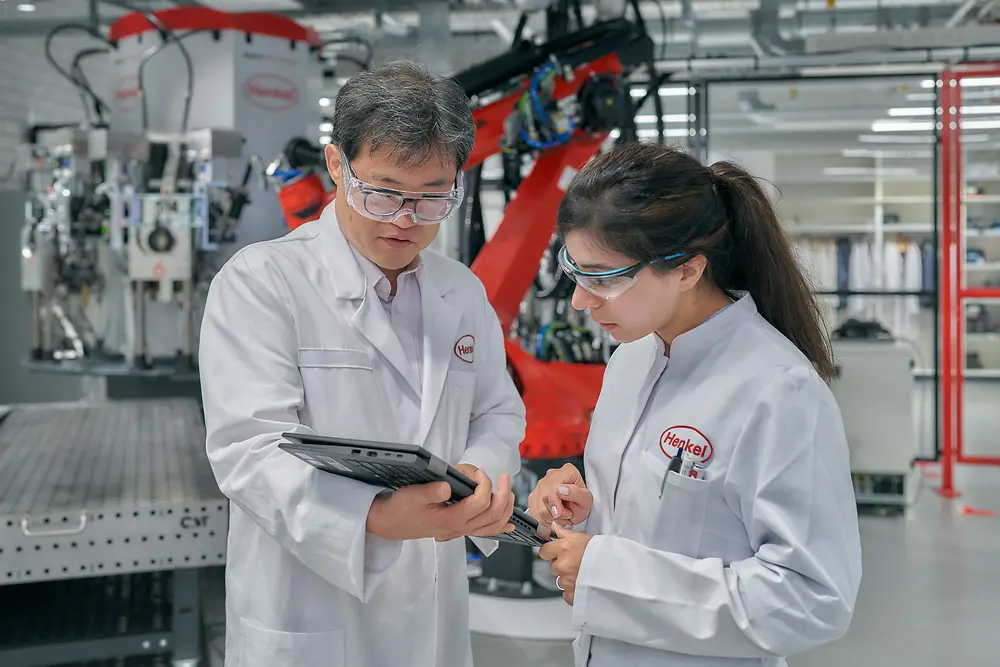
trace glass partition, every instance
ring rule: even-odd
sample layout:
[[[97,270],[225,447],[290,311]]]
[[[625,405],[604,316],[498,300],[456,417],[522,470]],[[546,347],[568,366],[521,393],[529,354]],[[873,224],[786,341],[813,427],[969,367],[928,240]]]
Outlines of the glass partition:
[[[922,76],[711,83],[708,160],[734,159],[768,184],[782,220],[821,299],[825,321],[832,331],[853,321],[878,323],[907,349],[893,348],[899,363],[889,362],[890,350],[876,361],[904,373],[911,358],[915,376],[937,378],[938,341],[937,149],[935,134],[937,89]],[[921,445],[920,455],[932,456],[935,451],[933,430],[925,426],[913,436]],[[933,411],[937,390],[926,384],[926,390],[918,392],[918,412]],[[903,389],[914,380],[903,375],[898,383]]]

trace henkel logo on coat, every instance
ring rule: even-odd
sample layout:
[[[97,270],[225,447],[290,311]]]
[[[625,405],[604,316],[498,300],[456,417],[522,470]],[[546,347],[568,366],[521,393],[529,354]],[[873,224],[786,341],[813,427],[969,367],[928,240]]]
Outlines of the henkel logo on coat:
[[[668,428],[661,433],[659,445],[661,450],[668,458],[672,458],[681,450],[690,453],[706,464],[713,458],[714,449],[709,439],[701,431],[694,427],[685,425],[677,425]]]
[[[475,338],[471,335],[464,335],[455,343],[454,352],[457,357],[464,362],[472,364],[474,360],[474,354]]]
[[[281,75],[266,73],[260,73],[249,77],[243,84],[243,95],[246,100],[258,108],[269,111],[280,111],[290,109],[298,104],[300,95],[299,90],[295,82]]]

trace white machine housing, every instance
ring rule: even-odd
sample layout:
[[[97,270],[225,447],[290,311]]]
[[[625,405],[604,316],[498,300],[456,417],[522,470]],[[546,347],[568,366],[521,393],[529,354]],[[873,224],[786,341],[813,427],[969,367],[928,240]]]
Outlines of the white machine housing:
[[[89,166],[92,160],[104,160],[105,183],[98,183],[111,200],[105,235],[97,250],[99,299],[90,298],[84,314],[62,317],[45,303],[57,303],[63,277],[57,242],[34,251],[26,235],[22,253],[22,287],[37,304],[38,321],[33,323],[33,356],[44,361],[83,360],[99,349],[101,360],[81,366],[83,372],[122,372],[106,362],[123,357],[127,365],[150,368],[156,361],[196,357],[200,311],[212,274],[243,245],[280,236],[287,232],[276,196],[266,190],[262,174],[245,181],[248,165],[261,172],[257,162],[281,152],[291,137],[317,135],[319,123],[320,61],[317,34],[282,16],[228,14],[202,7],[186,7],[156,12],[156,20],[176,33],[162,33],[140,13],[126,15],[112,26],[108,38],[118,46],[108,57],[113,75],[99,95],[111,104],[109,130],[70,129],[45,140],[72,158],[65,161],[72,174]],[[210,237],[209,215],[219,216],[217,202],[235,187],[250,199],[240,214],[236,233]],[[156,144],[169,146],[168,164],[151,189],[143,171]],[[34,191],[50,198],[79,193],[80,184],[51,189],[53,165],[45,165]],[[150,252],[149,239],[158,226],[169,229],[173,242],[167,252]],[[67,204],[52,203],[51,226],[71,227]],[[67,327],[83,337],[82,329],[93,329],[91,337],[66,345]],[[196,174],[178,175],[176,164],[184,161],[197,164]],[[186,50],[194,67],[191,77],[179,44]],[[185,124],[184,108],[190,97],[190,110]],[[75,348],[68,357],[60,349]]]
[[[195,66],[188,128],[181,127],[189,82],[186,62],[177,44],[162,36],[147,21],[145,30],[138,31],[134,24],[121,20],[113,26],[110,37],[119,44],[112,56],[113,88],[107,95],[112,108],[110,125],[118,131],[181,133],[197,128],[229,130],[244,138],[243,157],[277,155],[292,137],[317,135],[320,118],[320,61],[307,30],[282,16],[267,17],[272,35],[234,29],[240,16],[202,9],[184,8],[184,27],[176,30]],[[287,232],[275,194],[264,192],[260,178],[251,183],[251,201],[240,220],[239,246],[276,237]],[[142,99],[145,97],[148,127],[143,127]],[[139,86],[139,72],[144,55],[151,53],[142,69],[142,90]],[[158,13],[169,27],[173,12]]]
[[[840,376],[830,386],[841,410],[849,446],[857,500],[858,504],[889,505],[910,505],[915,498],[919,477],[914,466],[919,444],[916,437],[916,417],[914,409],[915,384],[913,374],[913,350],[898,341],[840,339],[833,342],[833,353]]]

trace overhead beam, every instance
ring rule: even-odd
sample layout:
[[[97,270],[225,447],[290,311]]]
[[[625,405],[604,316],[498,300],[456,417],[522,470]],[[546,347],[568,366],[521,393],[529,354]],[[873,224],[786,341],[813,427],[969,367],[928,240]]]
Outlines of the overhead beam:
[[[966,2],[958,8],[952,16],[946,21],[944,25],[949,28],[956,27],[964,23],[975,8],[980,4],[980,0],[966,0]]]
[[[295,19],[322,32],[341,32],[347,30],[377,30],[373,11],[332,12],[327,10],[301,9],[275,12]],[[516,24],[519,14],[518,10],[469,10],[453,9],[448,16],[452,34],[482,34],[491,30],[490,25],[496,19],[511,27]],[[719,32],[749,32],[747,11],[711,12],[698,10],[706,5],[692,0],[692,16],[697,22],[699,35],[709,35]],[[83,14],[57,19],[5,19],[0,37],[29,37],[44,36],[56,26],[69,22],[89,22],[93,16]],[[935,3],[904,7],[893,5],[893,16],[898,24],[914,23],[922,11],[926,11],[933,25],[941,25],[951,17],[960,3],[949,0],[939,0]],[[788,34],[796,34],[801,26],[809,30],[829,30],[829,18],[826,12],[800,10],[800,14],[791,11],[791,5],[780,6],[780,30]],[[837,11],[838,30],[876,23],[875,0],[871,9],[844,8]],[[653,2],[640,2],[649,32],[657,36],[661,29],[658,10]],[[420,24],[417,11],[393,11],[394,19],[416,30]],[[100,26],[108,26],[123,13],[120,9],[105,4],[97,20]],[[664,11],[668,19],[679,19],[683,14],[682,4],[664,1]],[[332,6],[328,0],[322,6],[315,0],[307,0],[311,7],[357,7],[356,0],[336,0]],[[536,34],[544,34],[544,22],[540,13],[528,24]],[[585,21],[594,21],[596,7],[588,5],[583,8]],[[613,6],[620,6],[622,0],[598,0],[609,12]],[[194,0],[170,0],[179,3],[193,4]],[[812,2],[805,7],[814,7],[821,3]],[[388,7],[394,0],[382,0]]]

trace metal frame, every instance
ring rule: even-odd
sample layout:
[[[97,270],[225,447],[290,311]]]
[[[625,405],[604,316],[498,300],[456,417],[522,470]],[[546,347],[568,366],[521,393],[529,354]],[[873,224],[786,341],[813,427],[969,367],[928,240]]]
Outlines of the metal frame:
[[[943,306],[941,310],[943,399],[943,451],[942,482],[937,492],[944,497],[957,497],[961,493],[954,487],[954,467],[956,463],[1000,465],[1000,456],[966,455],[964,448],[965,302],[974,299],[1000,299],[1000,288],[968,288],[965,283],[965,236],[963,154],[961,135],[962,80],[1000,77],[1000,64],[981,64],[953,68],[942,73],[939,80],[941,114],[939,122],[941,149],[941,200],[943,224],[941,230],[941,289]]]
[[[24,667],[90,659],[171,652],[176,667],[194,667],[200,658],[201,625],[197,567],[225,565],[229,506],[214,480],[204,447],[205,436],[200,407],[195,399],[156,399],[14,406],[0,424],[0,586],[36,582],[58,587],[58,580],[95,580],[138,581],[162,571],[173,571],[172,611],[161,630],[5,648],[0,651],[0,663],[6,667]],[[43,619],[49,622],[60,615],[61,607]],[[8,595],[14,587],[0,590]]]
[[[61,590],[48,590],[46,602],[52,609],[35,610],[36,616],[27,619],[34,634],[25,644],[0,646],[0,663],[6,667],[35,667],[111,659],[115,658],[172,653],[171,664],[175,667],[195,667],[201,660],[201,612],[199,594],[199,571],[192,569],[181,569],[151,581],[149,574],[107,578],[89,578],[85,584],[92,594],[95,589],[105,593],[104,598],[85,610],[87,616],[113,620],[116,628],[95,633],[88,632],[95,623],[74,624],[73,619],[55,618],[54,608],[63,603],[69,608],[95,601],[78,585]],[[135,606],[152,608],[150,624],[137,623],[136,631],[118,632],[118,619],[127,615],[126,627],[132,626]],[[169,603],[157,594],[168,584],[170,589]],[[78,599],[81,593],[87,596],[86,600]]]
[[[199,404],[192,399],[152,400],[51,404],[15,407],[0,425],[0,584],[225,564],[228,504],[214,480],[204,447],[204,432]]]
[[[744,84],[750,81],[754,83],[810,82],[839,81],[861,79],[896,79],[909,76],[933,76],[925,70],[914,70],[879,73],[875,72],[859,74],[826,74],[805,77],[797,75],[766,75],[749,79],[722,74],[715,76],[710,72],[701,73],[697,79],[675,81],[689,85],[704,84],[706,100],[710,87],[715,84]],[[834,290],[817,292],[820,295],[849,296],[853,295],[876,296],[932,296],[935,326],[934,337],[934,366],[932,376],[935,405],[940,405],[944,373],[942,357],[943,331],[939,331],[939,323],[944,323],[944,278],[939,278],[933,290],[909,291]],[[927,463],[941,461],[943,451],[942,420],[943,411],[935,409],[932,428],[934,441],[934,455],[930,457],[917,456],[913,461]],[[932,231],[931,235],[935,256],[941,258],[940,251],[944,244],[943,222],[937,207],[932,205]],[[943,151],[939,142],[934,144],[933,157],[933,173],[938,173],[938,169],[943,163]],[[705,125],[707,132],[702,149],[707,156],[711,139],[711,132],[708,128],[708,116],[706,112]],[[939,180],[933,179],[933,196],[935,201],[942,195]],[[936,89],[935,107],[942,107],[941,89]],[[943,267],[943,258],[938,265]]]

